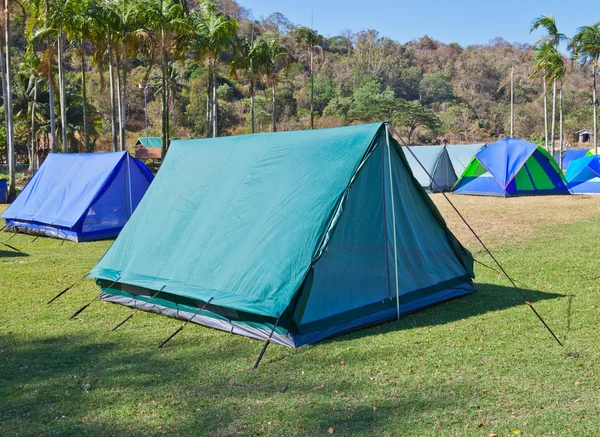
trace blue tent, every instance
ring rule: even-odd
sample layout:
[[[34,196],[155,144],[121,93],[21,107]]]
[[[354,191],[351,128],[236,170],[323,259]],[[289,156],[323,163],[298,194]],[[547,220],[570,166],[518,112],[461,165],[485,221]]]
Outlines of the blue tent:
[[[576,194],[600,194],[600,155],[592,155],[572,161],[567,171],[566,176],[567,181],[572,192]]]
[[[430,192],[445,191],[450,191],[457,179],[457,175],[454,171],[445,146],[435,146],[407,146],[411,150],[404,153],[414,176],[423,188]]]
[[[114,153],[70,154],[50,154],[17,198],[1,216],[6,222],[8,230],[38,235],[50,236],[80,242],[115,237],[123,227],[144,195],[153,178],[152,174],[148,168],[125,152]]]
[[[206,139],[173,141],[156,179],[126,227],[90,275],[98,279],[104,300],[190,321],[228,332],[265,340],[276,327],[272,342],[294,347],[312,343],[343,332],[373,325],[448,299],[472,293],[472,257],[453,236],[430,198],[414,179],[399,144],[387,135],[383,123],[330,129],[270,133]]]
[[[564,170],[568,170],[570,163],[575,160],[585,157],[588,152],[588,149],[578,149],[574,150],[568,150],[563,153],[562,160],[562,167],[560,167]]]
[[[446,145],[449,157],[455,173],[460,178],[466,167],[471,161],[474,156],[483,149],[487,145],[483,144],[455,145]]]
[[[554,194],[569,194],[566,181],[555,160],[544,149],[526,141],[514,138],[506,138],[491,144],[475,155],[456,184],[453,192],[459,194],[465,194],[499,196],[505,197],[527,195]]]

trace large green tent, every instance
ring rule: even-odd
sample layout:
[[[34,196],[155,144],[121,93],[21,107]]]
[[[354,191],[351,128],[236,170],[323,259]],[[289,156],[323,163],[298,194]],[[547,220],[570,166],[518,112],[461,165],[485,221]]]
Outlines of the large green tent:
[[[341,128],[248,135],[211,139],[174,141],[154,183],[113,245],[91,273],[102,289],[100,298],[258,339],[266,339],[279,317],[273,341],[294,348],[344,332],[395,318],[428,305],[473,292],[472,255],[457,242],[427,194],[413,177],[399,144],[388,136],[384,123]],[[201,312],[201,304],[211,301]]]

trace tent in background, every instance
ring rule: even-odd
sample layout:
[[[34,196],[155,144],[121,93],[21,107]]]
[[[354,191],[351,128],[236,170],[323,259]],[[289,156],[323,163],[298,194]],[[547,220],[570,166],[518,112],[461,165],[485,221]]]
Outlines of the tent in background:
[[[463,173],[466,167],[474,156],[486,146],[485,144],[472,144],[468,145],[445,145],[446,148],[455,173],[459,177]]]
[[[20,194],[1,216],[5,219],[8,230],[38,235],[49,236],[80,242],[115,237],[123,227],[144,195],[153,178],[152,174],[148,168],[125,152],[112,153],[60,154],[53,153],[49,155]]]
[[[455,194],[465,194],[499,196],[505,197],[527,195],[554,194],[569,194],[566,181],[555,160],[544,149],[524,140],[513,138],[508,138],[494,142],[475,155],[456,184],[454,190]]]
[[[431,192],[444,191],[449,191],[455,183],[457,179],[457,175],[454,171],[447,151],[444,146],[406,146],[413,152],[417,159],[409,152],[405,152],[405,155],[413,174],[422,187]],[[420,164],[424,166],[427,172],[424,171]],[[429,176],[433,176],[433,180]]]
[[[576,194],[600,194],[600,155],[591,155],[572,161],[566,173],[566,178],[570,189]]]
[[[402,314],[473,292],[472,256],[453,236],[430,198],[411,175],[399,143],[387,135],[384,123],[330,129],[269,133],[207,139],[173,141],[158,175],[129,222],[90,275],[97,278],[103,300],[155,312],[256,339],[265,339],[276,326],[273,342],[292,347],[314,343],[327,337],[396,318]]]
[[[142,138],[138,138],[137,143],[136,141],[135,147],[156,148],[161,148],[162,146],[162,138],[160,137],[140,137]]]
[[[570,163],[575,160],[588,156],[589,151],[586,149],[573,149],[571,150],[567,150],[563,153],[562,158],[562,170],[568,170]],[[561,162],[558,159],[557,162]]]

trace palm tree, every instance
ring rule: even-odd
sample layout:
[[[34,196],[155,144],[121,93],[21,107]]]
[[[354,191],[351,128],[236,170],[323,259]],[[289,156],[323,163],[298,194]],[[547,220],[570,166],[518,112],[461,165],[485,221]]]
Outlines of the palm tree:
[[[12,116],[12,97],[11,74],[9,45],[10,33],[10,21],[9,0],[4,0],[4,34],[5,66],[6,76],[4,79],[6,84],[4,88],[4,102],[6,118],[7,152],[7,159],[9,167],[9,191],[8,195],[10,200],[16,196],[15,177],[15,160],[14,137],[14,130]],[[4,69],[4,65],[0,66]]]
[[[297,42],[306,46],[309,54],[309,66],[311,85],[310,110],[311,129],[314,129],[314,51],[321,49],[319,45],[320,38],[317,32],[305,26],[298,26],[293,31],[295,37]]]
[[[590,64],[592,69],[593,113],[594,145],[594,153],[598,154],[597,131],[597,111],[596,88],[596,77],[600,55],[600,21],[592,25],[580,27],[577,32],[570,47],[574,57],[579,59],[582,64]]]
[[[541,74],[548,84],[552,82],[553,86],[552,124],[551,131],[551,153],[553,157],[555,146],[556,103],[557,82],[564,78],[566,71],[564,59],[556,47],[547,42],[543,42],[536,52],[534,69],[532,73],[532,79]],[[561,87],[561,109],[562,107],[562,85]],[[562,124],[561,131],[562,133]],[[562,113],[561,118],[562,121]]]
[[[161,49],[161,84],[162,106],[162,148],[161,152],[163,159],[166,154],[169,142],[169,97],[168,68],[169,62],[167,45],[181,40],[174,36],[179,33],[185,34],[186,30],[187,22],[185,18],[185,9],[183,3],[172,0],[144,0],[139,4],[142,22],[146,23],[146,29],[160,33]],[[177,48],[181,48],[177,44]]]
[[[532,23],[530,30],[530,34],[540,28],[545,29],[547,34],[534,44],[536,48],[536,58],[542,58],[549,53],[538,53],[545,47],[556,50],[561,42],[568,39],[565,35],[559,32],[553,15],[538,16]],[[545,147],[548,152],[548,132],[547,109],[547,93],[549,85],[547,78],[544,74],[543,78],[544,96],[545,141]],[[552,139],[552,150],[554,150],[554,135],[555,119],[556,97],[556,78],[554,78],[553,87],[553,100]]]
[[[277,132],[276,103],[276,87],[279,80],[279,73],[282,69],[286,69],[295,60],[286,46],[280,45],[276,37],[272,37],[268,43],[268,62],[265,66],[265,78],[266,84],[272,88],[272,125],[273,132]]]
[[[269,62],[269,52],[268,43],[263,40],[248,41],[247,39],[241,39],[238,43],[237,52],[232,65],[232,75],[236,77],[236,70],[242,69],[248,77],[250,85],[251,113],[251,133],[255,133],[255,84],[259,81]]]
[[[218,136],[217,127],[217,104],[216,91],[217,87],[216,78],[216,73],[217,63],[222,53],[228,50],[234,50],[238,31],[239,31],[239,23],[235,20],[217,10],[217,2],[213,0],[203,0],[201,4],[201,14],[192,14],[191,18],[194,36],[193,41],[195,48],[195,55],[196,59],[207,59],[208,63],[209,83],[209,89],[212,88],[212,94],[208,96],[210,110],[208,120],[212,122],[212,137]]]

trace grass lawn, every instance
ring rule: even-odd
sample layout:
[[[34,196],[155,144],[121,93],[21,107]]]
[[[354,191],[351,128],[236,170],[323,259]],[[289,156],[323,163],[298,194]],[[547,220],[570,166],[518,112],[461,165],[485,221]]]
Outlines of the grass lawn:
[[[181,324],[176,320],[141,312],[114,334],[106,331],[132,312],[127,308],[97,301],[74,321],[67,318],[97,294],[98,288],[89,279],[49,306],[44,302],[89,270],[109,246],[110,242],[74,244],[20,235],[10,241],[21,253],[0,247],[0,436],[51,436],[274,435],[457,436],[532,436],[599,435],[600,308],[598,260],[600,243],[600,198],[585,196],[504,199],[451,196],[493,248],[510,273],[526,285],[525,293],[566,345],[560,348],[513,289],[497,274],[476,265],[478,293],[448,302],[389,323],[295,350],[272,345],[258,371],[249,371],[262,346],[260,342],[191,324],[161,351],[156,346]],[[458,236],[483,262],[490,263],[438,195],[433,196]]]

